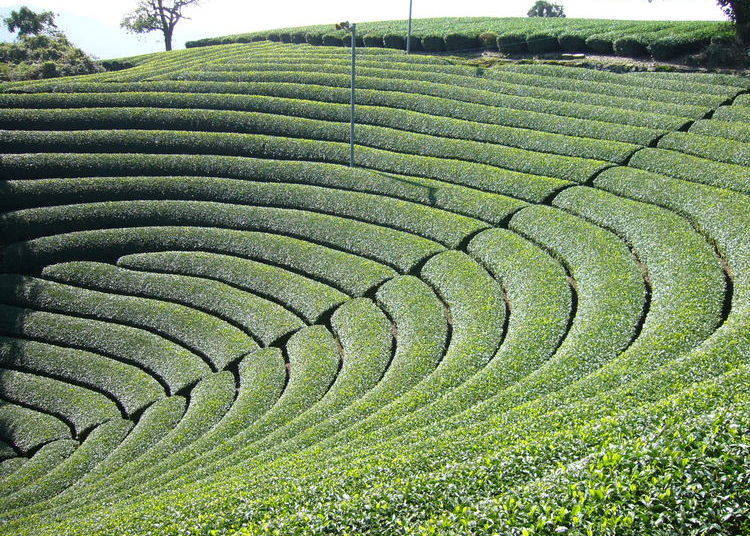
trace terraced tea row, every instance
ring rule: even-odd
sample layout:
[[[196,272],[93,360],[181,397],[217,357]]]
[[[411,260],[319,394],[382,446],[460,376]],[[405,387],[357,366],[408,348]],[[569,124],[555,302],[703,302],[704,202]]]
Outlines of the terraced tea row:
[[[696,51],[709,43],[712,38],[732,38],[729,24],[713,22],[638,21],[552,18],[478,18],[442,18],[413,20],[411,50],[431,52],[468,50],[483,48],[508,53],[530,53],[535,54],[559,51],[645,56],[651,55],[657,59],[667,59]],[[349,46],[351,38],[345,30],[335,30],[329,25],[317,25],[264,31],[195,40],[185,43],[188,48],[268,40],[287,43],[308,43],[312,45]],[[358,46],[406,49],[407,21],[387,21],[358,23]]]
[[[0,86],[0,182],[3,236],[0,315],[0,534],[450,534],[572,530],[639,534],[657,521],[676,531],[688,511],[697,527],[719,522],[712,500],[734,509],[721,527],[746,527],[747,490],[723,484],[745,478],[748,456],[734,447],[748,436],[750,329],[750,208],[744,128],[748,81],[729,76],[620,75],[558,67],[520,66],[477,71],[436,58],[379,51],[366,53],[358,95],[357,168],[348,168],[347,83],[340,49],[260,43],[202,48],[138,59],[133,69],[72,79]],[[602,470],[619,483],[621,492],[600,492]]]

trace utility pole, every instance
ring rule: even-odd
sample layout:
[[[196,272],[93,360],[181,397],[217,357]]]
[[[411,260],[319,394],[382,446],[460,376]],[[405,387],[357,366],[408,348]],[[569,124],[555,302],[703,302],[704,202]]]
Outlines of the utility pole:
[[[411,54],[411,45],[412,23],[412,8],[413,0],[409,0],[409,7],[408,26],[406,46],[406,50],[407,54]]]
[[[336,29],[344,29],[351,33],[351,81],[350,104],[350,147],[349,166],[353,168],[355,165],[355,97],[356,85],[356,23],[343,22],[336,24]]]

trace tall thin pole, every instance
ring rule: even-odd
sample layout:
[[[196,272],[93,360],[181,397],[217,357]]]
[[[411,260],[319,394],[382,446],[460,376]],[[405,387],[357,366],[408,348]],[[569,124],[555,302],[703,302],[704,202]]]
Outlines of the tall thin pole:
[[[413,0],[409,0],[409,8],[408,27],[406,49],[407,54],[410,54],[411,50],[411,45],[412,23],[412,6]]]
[[[351,64],[351,83],[350,106],[350,167],[355,167],[355,151],[354,147],[355,141],[355,107],[356,67],[356,23],[351,25],[351,49],[352,53]]]

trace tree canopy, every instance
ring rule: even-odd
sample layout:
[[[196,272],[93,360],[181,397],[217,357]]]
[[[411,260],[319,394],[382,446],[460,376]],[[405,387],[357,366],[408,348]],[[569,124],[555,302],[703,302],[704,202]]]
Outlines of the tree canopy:
[[[36,13],[25,6],[16,11],[12,11],[8,17],[3,20],[10,33],[18,33],[19,37],[34,35],[39,35],[43,33],[53,33],[56,31],[55,14],[50,11]]]
[[[528,17],[565,17],[564,8],[560,5],[551,3],[545,0],[537,0],[527,13]]]
[[[172,50],[172,40],[175,27],[179,21],[186,18],[183,12],[185,8],[198,4],[200,0],[138,0],[135,9],[126,15],[121,22],[121,26],[132,33],[141,34],[156,31],[162,32],[166,50]]]

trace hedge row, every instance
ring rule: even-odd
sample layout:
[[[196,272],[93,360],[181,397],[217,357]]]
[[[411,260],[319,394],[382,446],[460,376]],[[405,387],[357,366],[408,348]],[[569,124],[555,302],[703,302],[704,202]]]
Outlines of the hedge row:
[[[432,257],[420,272],[420,277],[433,287],[444,303],[451,323],[451,338],[438,367],[406,393],[386,406],[376,408],[364,419],[331,438],[319,435],[320,442],[317,448],[345,444],[349,450],[355,450],[357,445],[373,445],[368,434],[399,420],[454,389],[486,366],[492,359],[503,340],[506,311],[502,288],[480,265],[463,252],[448,251]]]
[[[722,138],[744,143],[750,143],[750,130],[747,124],[733,121],[728,121],[717,119],[710,119],[708,120],[700,120],[693,123],[689,130],[690,133],[697,134],[713,138],[712,141],[718,138]]]
[[[310,278],[269,264],[227,255],[204,252],[156,252],[128,255],[119,258],[118,264],[124,267],[145,272],[156,272],[186,276],[198,277],[204,280],[213,280],[245,292],[272,299],[288,310],[303,318],[308,323],[317,323],[323,314],[331,310],[347,299],[345,294],[329,286]]]
[[[72,432],[77,436],[84,434],[103,422],[115,418],[119,418],[120,414],[115,404],[109,399],[101,394],[91,390],[43,376],[7,369],[0,369],[0,397],[12,403],[23,404],[36,410],[55,416],[73,428],[67,432]],[[58,439],[60,430],[46,439]]]
[[[24,485],[13,494],[0,498],[0,507],[3,511],[6,519],[12,518],[14,509],[21,508],[33,510],[34,504],[60,493],[73,484],[95,466],[115,449],[131,429],[132,422],[117,418],[106,422],[96,427],[77,448],[64,459],[52,467],[44,467],[44,473],[33,481]],[[54,453],[56,459],[61,453]]]
[[[103,491],[107,493],[127,488],[131,480],[141,473],[150,471],[153,466],[161,460],[188,447],[218,424],[230,409],[235,395],[234,377],[229,371],[223,371],[203,378],[191,391],[188,407],[178,423],[149,448],[141,449],[136,457],[115,468],[106,477],[107,485]],[[76,499],[68,498],[68,508],[75,505]],[[95,493],[91,497],[97,497],[101,494]],[[14,515],[19,515],[23,511],[19,511]]]
[[[88,386],[95,390],[110,394],[129,416],[140,411],[164,395],[162,387],[148,374],[137,367],[105,357],[95,353],[33,340],[0,337],[0,366],[15,368]]]
[[[31,338],[52,344],[79,349],[102,355],[113,360],[140,367],[159,382],[165,390],[173,393],[195,382],[211,370],[202,360],[185,349],[151,333],[131,327],[72,316],[7,306],[2,306],[0,317],[3,332],[10,335]]]
[[[27,453],[47,443],[71,436],[71,430],[66,424],[48,413],[41,413],[25,407],[5,402],[0,402],[0,432],[5,440],[9,442],[22,453]]]
[[[181,155],[140,155],[136,158],[125,158],[115,155],[7,155],[0,164],[2,171],[21,180],[6,181],[6,196],[0,200],[0,206],[7,210],[44,205],[52,205],[90,201],[164,197],[166,191],[174,199],[192,199],[196,196],[206,196],[205,200],[232,200],[237,198],[236,191],[245,188],[259,192],[273,200],[274,185],[248,184],[223,177],[264,183],[307,184],[342,190],[376,194],[377,198],[401,199],[421,205],[432,205],[454,213],[463,214],[492,223],[497,222],[524,203],[499,194],[417,177],[382,173],[360,168],[355,169],[331,164],[284,161],[274,161],[237,157],[205,157]],[[138,175],[158,175],[166,178],[137,177]],[[64,179],[42,180],[47,175]],[[128,176],[112,180],[106,177],[118,175]],[[186,174],[200,174],[202,177],[185,177]],[[69,177],[87,177],[68,182]],[[178,182],[168,175],[182,176]],[[310,191],[321,192],[325,190],[314,188]],[[380,210],[388,210],[380,203]]]
[[[376,295],[378,303],[395,325],[397,336],[395,352],[384,375],[374,387],[340,412],[331,416],[316,426],[300,433],[292,442],[281,443],[284,447],[309,445],[323,437],[332,436],[347,426],[357,422],[371,414],[375,408],[381,407],[396,399],[430,373],[440,363],[447,340],[448,326],[443,304],[427,284],[412,276],[399,276],[388,281],[379,288]],[[162,485],[174,486],[217,474],[217,467],[229,472],[240,461],[255,453],[251,445],[247,452],[230,443],[220,446],[183,468],[184,472],[178,475],[172,474],[158,481]],[[235,444],[246,444],[247,433],[235,439]],[[252,429],[252,438],[258,438]],[[277,414],[272,412],[275,420]],[[285,414],[289,412],[279,409]]]
[[[439,127],[453,125],[462,128],[462,136],[479,141],[492,141],[491,132],[486,134],[485,129],[505,132],[503,128],[493,129],[494,125],[582,137],[647,145],[664,131],[653,128],[608,123],[600,119],[582,119],[540,112],[503,109],[501,113],[485,106],[434,97],[392,92],[367,91],[357,93],[357,122],[398,128],[400,123],[411,118],[423,120],[414,125],[424,133],[450,133]],[[245,95],[161,92],[0,94],[0,106],[13,108],[44,108],[143,107],[166,108],[184,108],[247,111],[263,111],[323,120],[344,121],[348,119],[348,109],[344,104],[343,92],[328,88],[307,88],[300,86],[298,92],[291,88],[278,88],[278,96],[271,98],[264,95]],[[312,102],[305,99],[324,99]],[[285,98],[283,94],[299,98]]]
[[[369,440],[386,442],[407,433],[464,411],[511,384],[538,367],[552,355],[566,333],[568,319],[571,314],[571,289],[562,266],[541,249],[512,232],[504,229],[489,229],[477,235],[467,247],[469,254],[485,267],[503,288],[508,309],[507,330],[501,345],[486,365],[453,389],[410,414],[404,415],[397,421],[370,432]]]
[[[731,164],[721,163],[664,149],[644,149],[635,154],[629,164],[630,166],[648,171],[668,175],[688,181],[697,182],[745,193],[750,192],[750,172],[747,167]]]
[[[607,84],[612,84],[661,91],[685,93],[720,96],[726,99],[732,97],[747,86],[745,82],[740,76],[720,75],[724,78],[711,78],[712,75],[697,75],[701,77],[686,78],[682,72],[676,77],[668,78],[644,75],[660,73],[637,72],[633,73],[615,73],[607,71],[591,69],[574,69],[542,64],[504,64],[495,67],[500,70],[533,75],[547,76]]]
[[[164,398],[149,406],[140,417],[129,434],[124,439],[110,454],[72,485],[57,495],[37,506],[64,511],[78,497],[92,485],[99,485],[107,479],[109,475],[149,450],[178,426],[185,413],[187,403],[184,397],[178,395]],[[17,517],[23,518],[21,514]]]
[[[741,105],[736,102],[746,95],[741,95],[735,100],[735,104],[730,106],[722,106],[717,109],[713,115],[712,119],[744,123],[743,127],[747,129],[747,123],[750,123],[750,107]]]
[[[647,22],[569,19],[562,21],[546,20],[541,23],[533,19],[460,19],[418,19],[414,21],[413,50],[430,52],[487,48],[499,48],[501,52],[516,53],[542,53],[562,50],[612,53],[613,43],[616,53],[627,53],[631,51],[617,46],[617,42],[627,36],[643,41],[641,47],[632,51],[639,53],[653,52],[657,58],[669,58],[693,51],[715,36],[730,33],[725,23],[699,22]],[[350,36],[344,31],[334,31],[331,26],[311,26],[267,31],[188,41],[185,47],[192,48],[231,43],[244,43],[263,40],[333,46],[350,46]],[[360,33],[359,46],[406,49],[406,22],[401,20],[358,24]],[[681,39],[668,39],[676,33]]]
[[[155,136],[168,136],[173,142],[164,146],[165,151],[190,154],[263,155],[264,148],[251,149],[258,135],[270,135],[314,142],[332,142],[333,150],[317,149],[324,154],[330,153],[329,159],[347,161],[339,157],[335,148],[345,148],[349,140],[349,127],[345,124],[251,112],[216,111],[212,112],[143,108],[116,110],[65,110],[25,114],[25,126],[34,128],[34,132],[26,131],[3,132],[2,144],[7,152],[34,151],[40,148],[39,136],[49,136],[63,148],[79,145],[78,152],[85,152],[91,145],[76,143],[85,133],[71,132],[62,135],[62,139],[54,140],[55,132],[37,133],[37,129],[67,130],[96,129],[100,132],[85,132],[86,136],[98,136],[99,151],[122,152],[154,152],[138,141],[139,131],[148,130]],[[393,152],[399,155],[434,157],[488,165],[518,172],[581,181],[581,173],[594,172],[603,160],[622,163],[638,146],[518,130],[499,130],[491,143],[461,140],[360,124],[354,139],[369,155],[369,150]],[[180,132],[165,134],[169,131],[191,131],[191,137],[204,143],[194,143],[194,151],[187,150],[181,142],[186,133]],[[114,149],[116,134],[107,129],[127,127],[118,151]],[[293,142],[286,141],[287,149],[277,156],[293,158]],[[237,148],[238,140],[246,140],[244,153]]]
[[[18,492],[33,484],[69,457],[79,445],[77,441],[70,439],[61,439],[49,443],[43,446],[21,467],[3,479],[0,489],[0,497],[8,496]]]
[[[231,204],[306,210],[345,217],[396,229],[431,239],[452,248],[467,236],[486,225],[474,219],[424,205],[365,193],[353,192],[340,188],[334,189],[303,184],[284,184],[282,189],[277,184],[201,177],[118,177],[108,179],[103,178],[20,181],[12,185],[5,200],[8,205],[27,204],[33,206],[40,206],[136,200],[194,200],[211,201]],[[499,198],[494,204],[495,218],[502,219],[524,204],[507,198]],[[329,177],[328,182],[333,183],[335,178]],[[387,190],[388,186],[381,186],[380,190]],[[429,186],[423,186],[429,193]]]
[[[358,74],[367,77],[429,81],[492,90],[492,80],[521,85],[526,84],[557,89],[575,89],[570,79],[583,81],[579,90],[586,93],[605,94],[642,100],[650,100],[702,106],[720,102],[717,97],[725,99],[736,94],[743,86],[732,86],[728,83],[723,86],[704,84],[683,80],[679,82],[636,77],[631,75],[584,69],[579,73],[567,67],[550,65],[506,63],[500,63],[493,68],[480,71],[469,66],[420,64],[403,63],[388,57],[357,62]],[[278,72],[348,74],[350,70],[349,58],[319,58],[302,55],[294,59],[281,60],[276,56],[261,56],[223,63],[212,63],[201,65],[199,70],[204,76],[249,73],[271,73]],[[539,80],[535,75],[551,76],[560,78],[553,84],[548,80]],[[198,68],[194,70],[184,69],[188,72],[198,72]],[[614,87],[620,87],[621,93],[615,91]],[[684,101],[678,99],[679,94],[684,97]]]
[[[663,137],[659,142],[658,147],[662,149],[672,150],[715,161],[738,166],[750,167],[750,144],[733,140],[721,139],[711,136],[694,133],[676,132]],[[750,168],[745,173],[750,174]]]
[[[674,95],[652,89],[661,100],[657,102],[637,97],[620,96],[618,90],[627,86],[610,87],[604,84],[588,84],[588,92],[578,91],[576,81],[550,81],[542,77],[519,74],[512,76],[499,70],[488,70],[485,77],[475,78],[436,73],[429,75],[400,70],[395,77],[393,71],[379,69],[368,75],[366,70],[357,77],[357,88],[418,93],[444,97],[449,92],[461,96],[457,100],[472,101],[472,97],[484,98],[486,92],[505,95],[601,106],[693,118],[701,117],[724,100],[710,95],[698,95],[693,99],[707,104],[699,105],[681,102],[679,98],[681,94]],[[258,72],[212,72],[184,70],[178,73],[153,78],[157,82],[169,80],[198,82],[295,83],[348,88],[350,84],[350,76],[317,72],[282,71]],[[52,86],[46,85],[38,88],[47,90]]]
[[[549,130],[554,121],[562,121],[568,118],[610,123],[609,128],[626,129],[633,126],[654,129],[678,129],[691,118],[697,119],[707,112],[705,108],[666,104],[647,111],[635,109],[641,102],[632,100],[622,103],[619,108],[613,108],[609,102],[600,102],[596,96],[587,96],[589,102],[574,100],[574,92],[544,92],[559,99],[547,98],[543,95],[533,96],[504,94],[491,91],[452,87],[447,84],[422,83],[402,80],[396,92],[391,85],[375,84],[373,79],[370,88],[359,87],[355,95],[358,104],[404,109],[491,124],[498,124],[536,130]],[[156,97],[140,96],[151,93],[171,93],[158,101],[160,106],[175,93],[188,94],[174,97],[174,103],[186,102],[185,107],[208,108],[222,108],[224,102],[231,109],[233,100],[248,95],[300,99],[338,103],[348,103],[350,92],[344,80],[329,79],[325,83],[273,82],[158,81],[139,83],[108,84],[91,82],[60,84],[47,83],[18,94],[0,94],[0,103],[4,107],[68,107],[70,101],[88,105],[115,106],[117,101],[135,105],[151,104]],[[242,99],[235,106],[244,109],[247,105]],[[502,108],[502,114],[497,113],[494,107]],[[133,94],[133,101],[129,101],[128,94]],[[568,102],[558,98],[568,98]]]
[[[244,353],[258,348],[257,344],[241,330],[211,315],[192,308],[166,301],[99,291],[40,279],[5,276],[0,292],[3,301],[18,306],[70,315],[123,325],[150,332],[170,341],[207,361],[214,368],[221,369]]]
[[[158,478],[143,479],[138,490],[152,489],[155,484],[172,485],[173,480],[184,476],[186,467],[196,467],[203,471],[209,468],[209,461],[214,459],[223,464],[228,463],[226,449],[236,449],[238,444],[243,445],[243,452],[258,454],[268,449],[274,449],[291,441],[296,434],[342,410],[377,384],[389,364],[392,348],[390,323],[380,310],[368,299],[355,299],[344,304],[333,314],[331,322],[337,339],[341,344],[342,366],[334,382],[321,400],[281,427],[256,440],[256,434],[248,435],[238,427],[220,434],[221,450],[225,454],[217,459],[215,450],[219,443],[215,441],[196,444],[191,448],[192,460],[183,456],[166,460],[156,467]],[[128,491],[130,496],[137,492],[134,488]],[[237,459],[240,453],[232,453],[232,457]],[[238,441],[237,433],[243,434]]]
[[[235,400],[224,416],[214,427],[182,449],[154,462],[149,469],[152,478],[163,477],[170,473],[170,468],[180,469],[184,464],[198,461],[205,451],[221,443],[228,442],[245,428],[254,422],[273,406],[283,391],[287,372],[281,351],[277,348],[268,348],[254,352],[242,359],[238,367],[240,382],[239,389]],[[118,450],[118,456],[112,456],[88,475],[76,486],[57,497],[46,505],[62,513],[78,501],[87,491],[91,491],[100,486],[102,477],[122,466],[135,458],[136,453],[150,448],[160,436],[159,432],[164,426],[157,420],[139,434],[140,423],[151,417],[145,414],[128,438]],[[168,426],[172,428],[182,413],[173,415]],[[147,480],[146,476],[141,474],[136,480]],[[140,437],[131,439],[136,433]],[[129,442],[127,450],[122,448]],[[128,481],[126,474],[123,481]]]
[[[26,227],[24,235],[13,237],[18,241],[55,234],[122,227],[180,226],[193,227],[210,227],[271,233],[295,237],[365,257],[402,271],[408,271],[424,257],[445,249],[436,242],[409,233],[351,219],[302,210],[238,205],[197,201],[124,201],[116,202],[44,207],[8,213],[3,220],[10,226],[20,230],[22,221]],[[133,298],[119,298],[122,303],[129,302],[143,313],[151,307],[157,315],[159,308],[170,313],[164,317],[180,318],[185,327],[184,336],[171,335],[210,359],[219,369],[239,354],[252,349],[253,344],[245,335],[227,325],[220,329],[218,321],[196,311],[189,311],[184,307]],[[199,333],[201,322],[217,331],[215,343],[211,337],[204,339],[207,346],[201,345]],[[154,320],[153,329],[159,324]],[[126,322],[126,316],[118,320]]]
[[[474,123],[407,112],[392,114],[360,109],[360,122],[356,134],[358,144],[414,154],[413,142],[428,148],[423,154],[433,156],[445,154],[461,159],[472,160],[460,152],[454,156],[446,151],[447,137],[454,148],[463,144],[479,156],[473,160],[493,164],[493,159],[483,160],[488,149],[495,153],[501,153],[509,147],[533,151],[622,163],[636,149],[635,145],[490,125],[481,125]],[[275,110],[270,113],[230,111],[204,111],[188,109],[154,108],[129,108],[88,108],[57,110],[0,110],[0,128],[11,130],[75,130],[124,128],[129,129],[186,130],[201,132],[222,132],[277,135],[301,138],[347,142],[350,128],[343,122],[345,113],[326,117],[321,120],[280,114]]]
[[[76,260],[116,259],[120,256],[147,251],[203,251],[244,257],[282,267],[320,281],[351,295],[361,295],[382,281],[393,276],[395,271],[374,261],[316,244],[280,235],[212,228],[180,227],[161,226],[80,232],[44,237],[28,242],[11,245],[5,249],[7,268],[13,270],[20,266],[34,267]]]
[[[404,135],[382,142],[387,147],[401,139],[410,146],[399,145],[398,150],[410,150],[412,154],[359,146],[355,158],[358,165],[386,172],[400,173],[444,180],[473,187],[482,186],[487,182],[495,183],[496,193],[515,191],[520,198],[529,198],[540,190],[548,192],[563,185],[567,179],[583,183],[593,174],[608,166],[605,162],[573,157],[566,157],[508,148],[499,151],[496,146],[463,142],[454,147],[453,141],[430,138],[432,147],[420,146],[417,135]],[[6,153],[57,152],[88,153],[92,152],[143,153],[165,152],[175,154],[238,156],[243,155],[269,159],[318,161],[341,164],[349,160],[349,143],[298,139],[250,134],[196,133],[173,131],[102,131],[43,132],[21,131],[0,131],[0,149]],[[480,150],[492,158],[494,165],[478,163],[479,157],[473,150]],[[422,156],[420,147],[431,153],[442,156]],[[132,159],[126,155],[119,155],[123,159]]]
[[[111,292],[167,301],[199,310],[241,329],[265,346],[304,325],[298,317],[275,303],[225,284],[203,278],[130,270],[102,263],[79,262],[47,266],[42,272],[44,276],[59,282],[106,292]],[[216,330],[219,336],[222,330]]]

